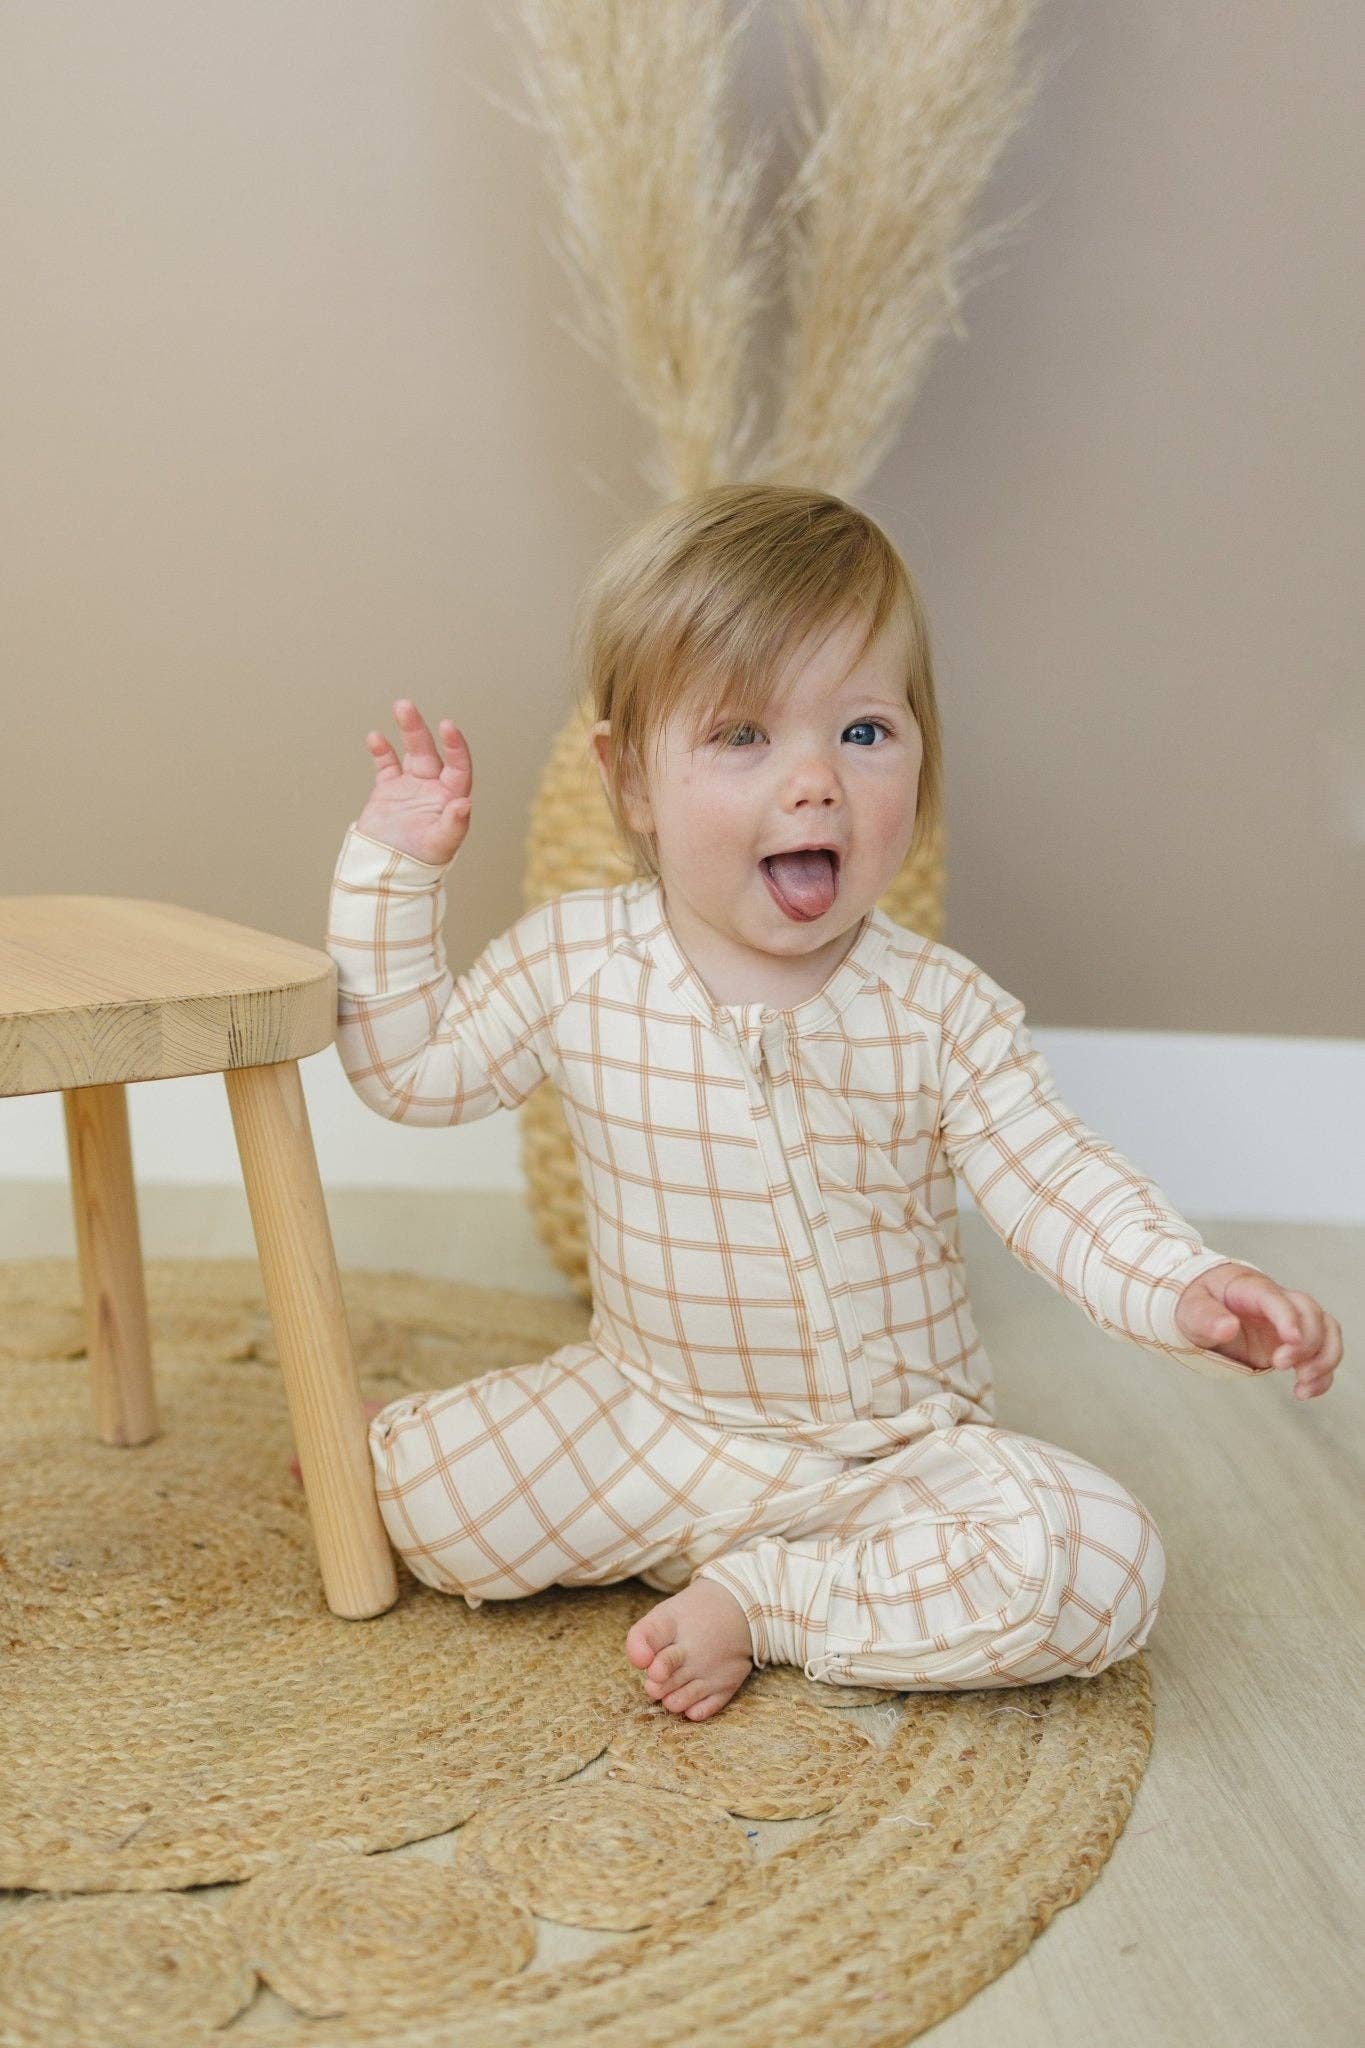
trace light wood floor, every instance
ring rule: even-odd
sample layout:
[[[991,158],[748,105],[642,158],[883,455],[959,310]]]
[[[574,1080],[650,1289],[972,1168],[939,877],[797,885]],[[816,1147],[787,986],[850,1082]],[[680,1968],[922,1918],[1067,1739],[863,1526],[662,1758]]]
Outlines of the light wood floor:
[[[1217,1383],[1101,1334],[1047,1286],[1024,1272],[976,1214],[965,1215],[964,1240],[979,1325],[995,1364],[1000,1424],[1073,1447],[1119,1476],[1150,1509],[1163,1535],[1169,1568],[1159,1621],[1148,1646],[1158,1708],[1155,1747],[1126,1829],[1092,1889],[1056,1918],[1013,1967],[923,2039],[952,2048],[1245,2048],[1330,2048],[1365,2038],[1360,1955],[1365,1865],[1361,1830],[1362,1616],[1361,1332],[1365,1331],[1365,1228],[1199,1221],[1208,1243],[1314,1295],[1342,1321],[1347,1355],[1331,1393],[1309,1404],[1294,1401],[1288,1374]],[[327,1197],[342,1264],[420,1270],[543,1294],[566,1293],[514,1195],[339,1193]],[[144,1188],[139,1198],[144,1252],[150,1256],[249,1256],[254,1247],[241,1191]],[[0,1253],[6,1256],[74,1255],[68,1197],[62,1185],[0,1184]],[[558,1952],[581,1952],[568,1931]]]

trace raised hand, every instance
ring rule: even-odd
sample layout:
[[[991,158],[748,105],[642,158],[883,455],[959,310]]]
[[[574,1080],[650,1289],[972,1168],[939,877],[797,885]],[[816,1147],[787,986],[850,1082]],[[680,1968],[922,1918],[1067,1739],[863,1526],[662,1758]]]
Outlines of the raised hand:
[[[1311,1296],[1301,1291],[1284,1289],[1263,1273],[1233,1260],[1205,1271],[1183,1289],[1176,1306],[1176,1325],[1189,1342],[1260,1369],[1290,1369],[1296,1373],[1295,1396],[1306,1400],[1327,1391],[1344,1353],[1340,1323]]]
[[[378,730],[367,733],[366,742],[375,763],[375,783],[356,824],[360,831],[432,866],[451,861],[468,832],[473,767],[465,737],[448,718],[438,723],[444,758],[412,700],[400,699],[392,707],[406,748],[401,762],[387,739]]]

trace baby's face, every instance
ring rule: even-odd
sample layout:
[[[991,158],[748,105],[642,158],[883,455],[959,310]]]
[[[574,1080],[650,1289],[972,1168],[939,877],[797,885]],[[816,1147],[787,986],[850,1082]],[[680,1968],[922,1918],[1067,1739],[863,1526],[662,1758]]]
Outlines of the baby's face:
[[[902,656],[896,643],[873,645],[841,682],[861,638],[862,626],[851,621],[796,655],[760,724],[737,726],[723,717],[699,731],[687,705],[661,729],[646,802],[636,806],[631,822],[654,834],[667,914],[681,944],[718,1002],[762,1001],[785,1007],[818,990],[853,943],[856,928],[899,870],[912,840],[922,745],[905,693]],[[810,890],[788,905],[762,863],[767,855],[823,844],[837,851],[832,901],[819,889],[819,862]]]

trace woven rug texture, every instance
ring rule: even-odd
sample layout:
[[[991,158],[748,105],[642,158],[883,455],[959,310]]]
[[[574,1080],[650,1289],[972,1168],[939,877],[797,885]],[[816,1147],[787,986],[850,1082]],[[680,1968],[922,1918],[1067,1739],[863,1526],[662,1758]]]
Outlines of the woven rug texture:
[[[0,2048],[185,2048],[192,2042],[527,2048],[545,2042],[634,2047],[665,2019],[670,2038],[763,2048],[805,2033],[826,2048],[893,2048],[932,2026],[1007,1968],[1095,1880],[1125,1823],[1153,1741],[1150,1673],[1141,1653],[1093,1679],[953,1693],[852,1693],[779,1668],[754,1675],[719,1717],[688,1724],[647,1703],[622,1647],[627,1627],[659,1597],[637,1581],[470,1608],[401,1574],[398,1605],[367,1623],[333,1617],[321,1595],[260,1270],[246,1260],[147,1261],[147,1288],[162,1435],[134,1451],[104,1447],[94,1436],[76,1262],[36,1258],[0,1267]],[[399,1272],[348,1271],[342,1285],[365,1396],[384,1400],[538,1358],[587,1332],[587,1306]]]

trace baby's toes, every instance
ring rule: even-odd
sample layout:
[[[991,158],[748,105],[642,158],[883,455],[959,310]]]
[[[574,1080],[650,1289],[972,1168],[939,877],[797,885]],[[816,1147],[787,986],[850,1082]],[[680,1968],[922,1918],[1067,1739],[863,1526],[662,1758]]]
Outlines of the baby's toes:
[[[685,1717],[697,1721],[709,1718],[722,1709],[733,1695],[726,1691],[714,1692],[695,1702],[685,1710]]]
[[[684,1713],[714,1691],[714,1682],[709,1679],[695,1679],[666,1694],[661,1702],[670,1713]]]
[[[651,1669],[659,1656],[667,1647],[675,1643],[677,1632],[677,1619],[669,1610],[669,1603],[665,1602],[652,1609],[637,1621],[628,1632],[625,1646],[629,1661],[640,1670]]]
[[[645,1675],[645,1689],[656,1699],[679,1684],[686,1660],[685,1650],[678,1644],[670,1644],[658,1654]]]

